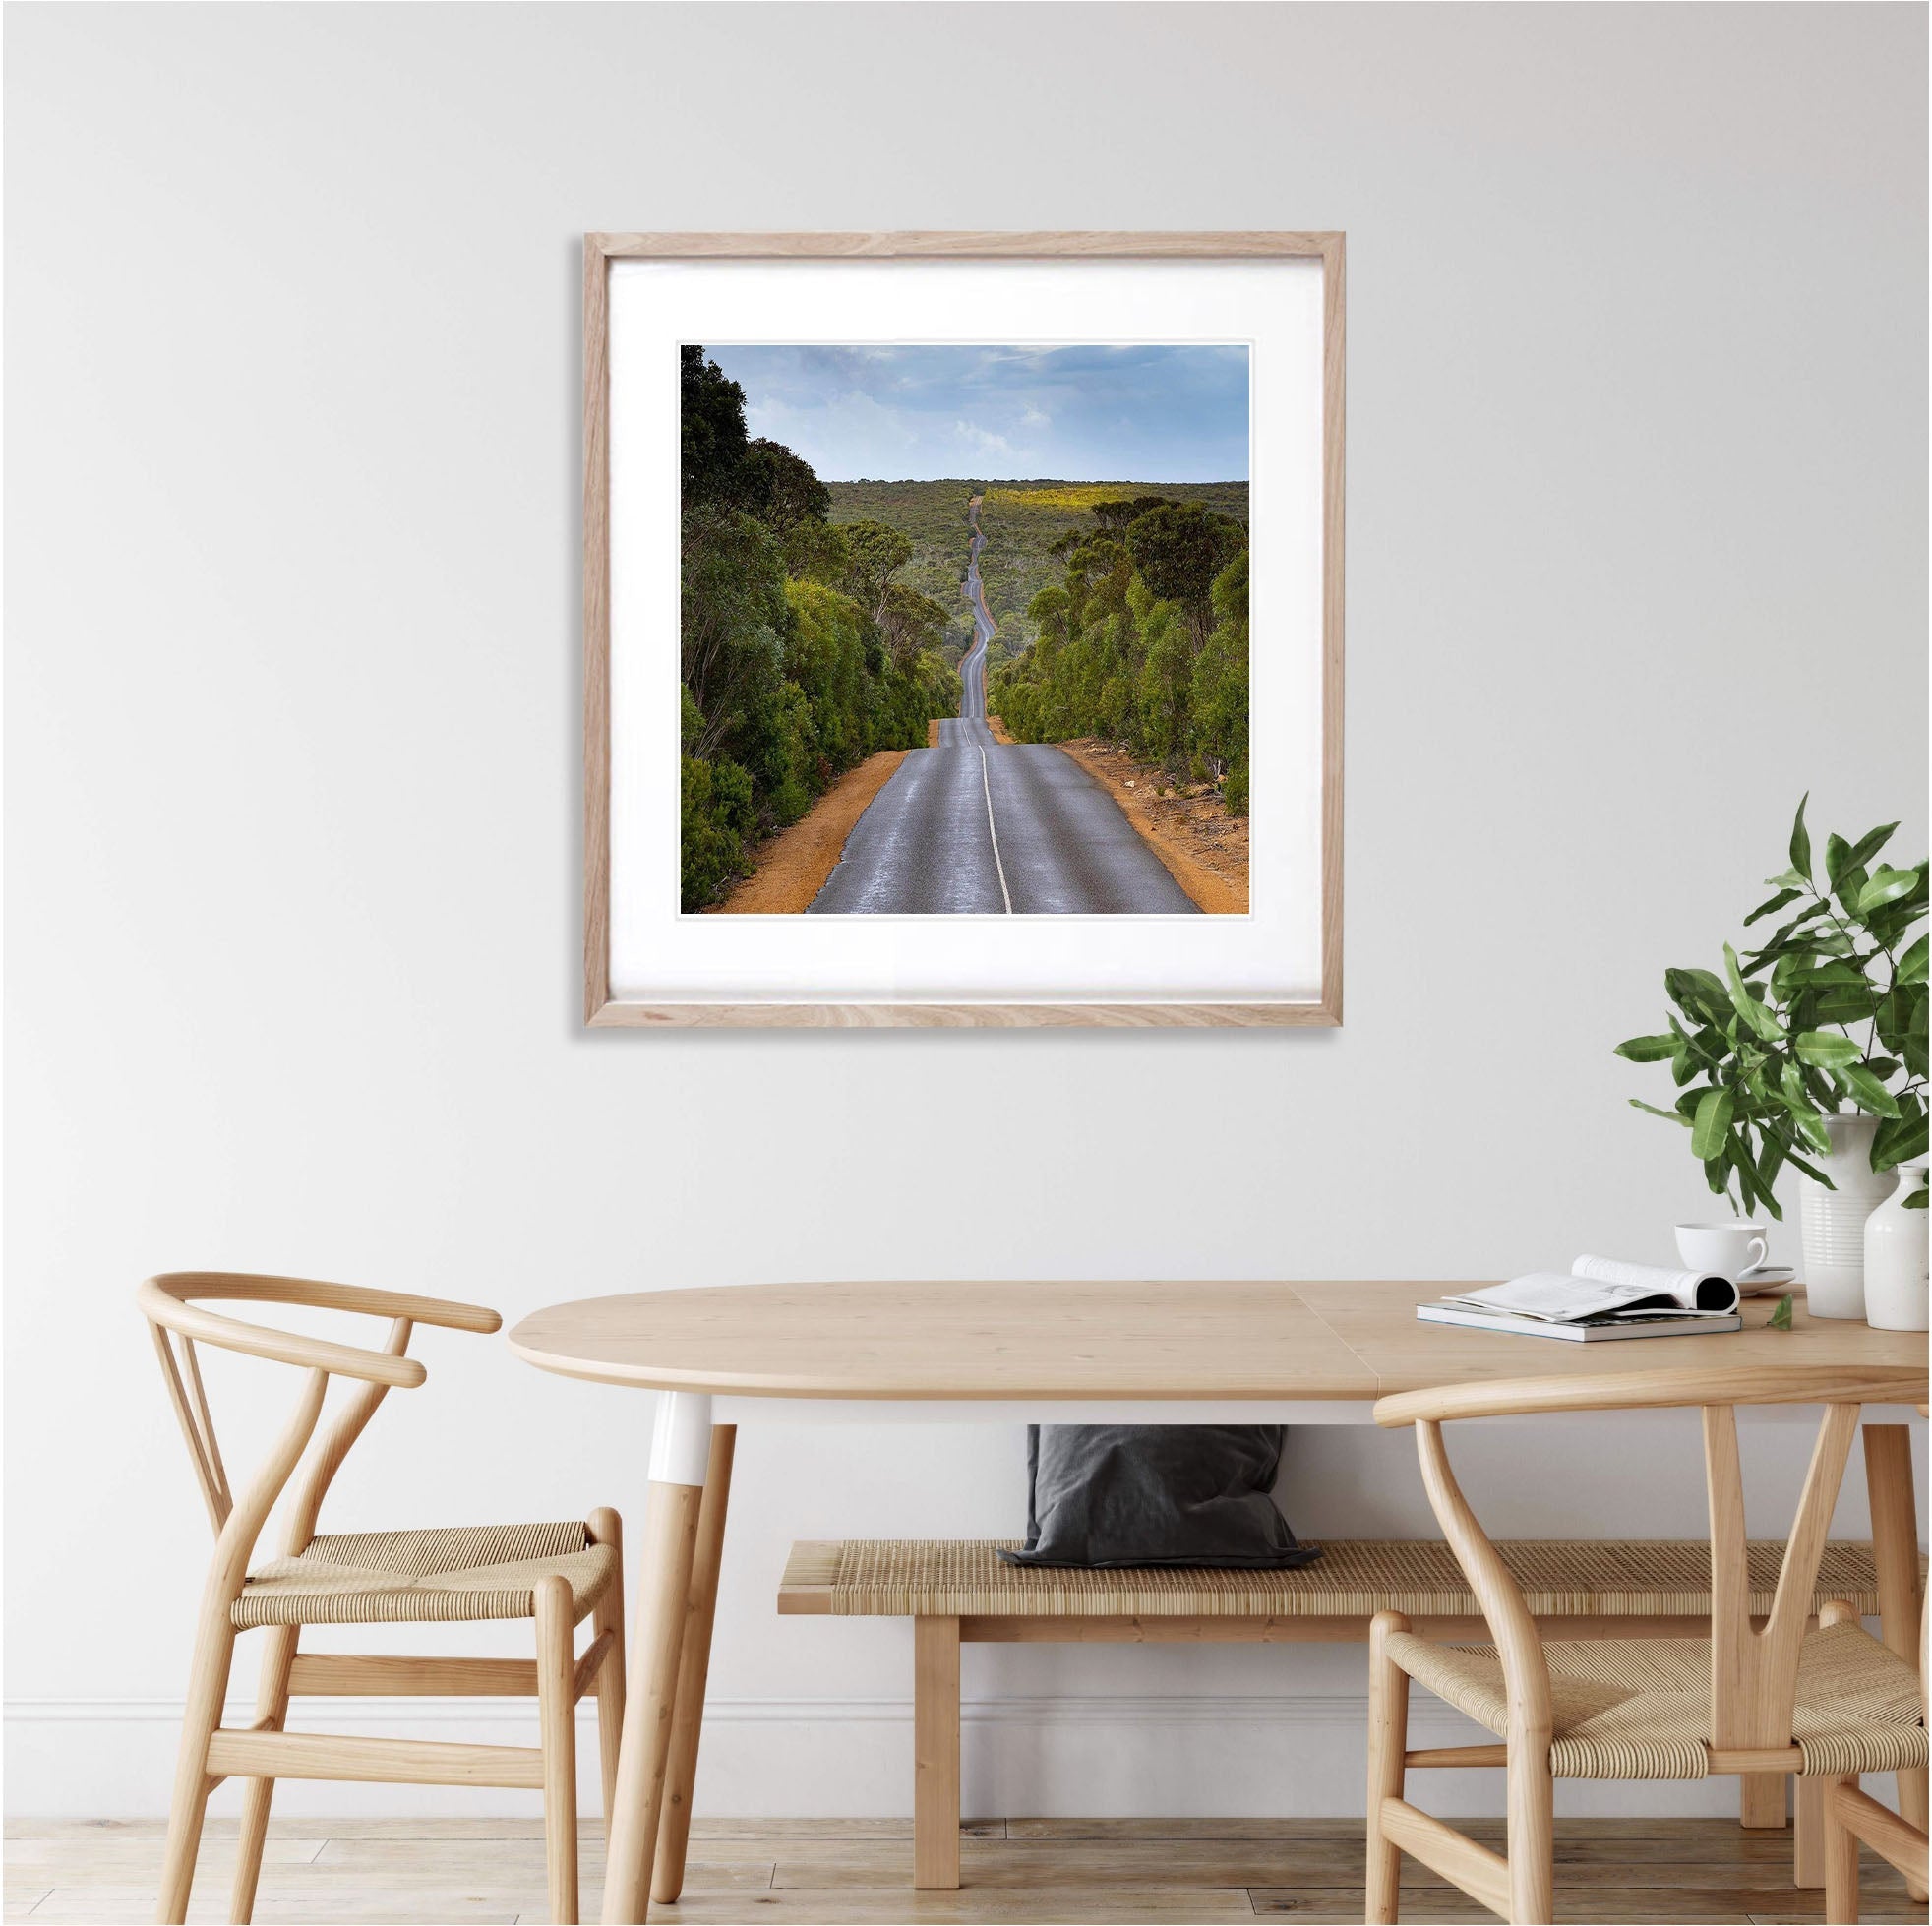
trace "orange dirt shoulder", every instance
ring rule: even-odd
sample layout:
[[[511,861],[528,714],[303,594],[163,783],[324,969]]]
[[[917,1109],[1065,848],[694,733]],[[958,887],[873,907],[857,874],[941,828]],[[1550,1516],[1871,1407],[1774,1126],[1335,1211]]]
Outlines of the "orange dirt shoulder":
[[[805,912],[823,886],[838,862],[845,843],[863,813],[903,761],[906,751],[878,751],[841,777],[801,820],[760,844],[753,853],[754,870],[715,909],[717,913],[785,914]]]

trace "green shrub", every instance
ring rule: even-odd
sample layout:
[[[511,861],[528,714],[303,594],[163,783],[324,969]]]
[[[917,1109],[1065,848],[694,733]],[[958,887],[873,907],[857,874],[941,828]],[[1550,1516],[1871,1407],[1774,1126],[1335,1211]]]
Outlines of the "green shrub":
[[[755,827],[756,817],[750,775],[739,765],[726,759],[712,762],[686,753],[682,757],[681,909],[697,912],[715,900],[723,885],[742,871],[746,840]]]

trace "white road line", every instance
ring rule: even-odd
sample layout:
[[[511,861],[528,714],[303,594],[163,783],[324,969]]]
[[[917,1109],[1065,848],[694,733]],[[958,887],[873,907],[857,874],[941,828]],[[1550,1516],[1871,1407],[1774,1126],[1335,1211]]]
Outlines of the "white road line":
[[[987,752],[983,745],[981,749],[982,760],[983,787],[985,794],[993,848],[1006,914],[1013,913],[1002,863],[1000,858],[996,825],[990,792],[990,782],[987,769]]]

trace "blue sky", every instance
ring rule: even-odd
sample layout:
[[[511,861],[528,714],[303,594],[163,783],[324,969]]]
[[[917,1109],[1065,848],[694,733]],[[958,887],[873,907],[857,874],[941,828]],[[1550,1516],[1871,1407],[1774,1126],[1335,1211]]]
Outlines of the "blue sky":
[[[707,346],[707,353],[746,391],[748,431],[786,444],[827,480],[1009,479],[1129,480],[1153,483],[1248,479],[1248,349],[1244,346]]]

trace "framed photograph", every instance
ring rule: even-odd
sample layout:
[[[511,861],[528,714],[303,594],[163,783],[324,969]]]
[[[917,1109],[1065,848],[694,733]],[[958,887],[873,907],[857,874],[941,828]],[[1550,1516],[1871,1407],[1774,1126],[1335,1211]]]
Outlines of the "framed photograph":
[[[590,1025],[1338,1025],[1342,1015],[1344,240],[1340,233],[935,234],[589,235],[584,253],[585,1018]]]

